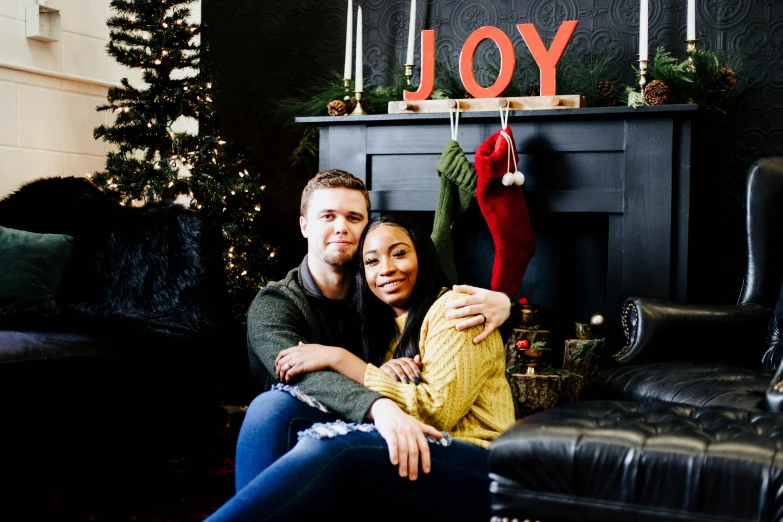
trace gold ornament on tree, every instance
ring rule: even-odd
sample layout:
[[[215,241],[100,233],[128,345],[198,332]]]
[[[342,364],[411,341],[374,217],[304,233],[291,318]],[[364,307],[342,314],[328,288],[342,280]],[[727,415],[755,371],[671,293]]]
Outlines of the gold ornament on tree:
[[[329,102],[327,106],[327,111],[330,116],[341,116],[346,114],[347,108],[346,103],[341,100],[334,100]]]
[[[643,93],[645,98],[650,105],[661,105],[666,103],[670,96],[670,89],[666,84],[658,80],[653,80],[645,87]]]

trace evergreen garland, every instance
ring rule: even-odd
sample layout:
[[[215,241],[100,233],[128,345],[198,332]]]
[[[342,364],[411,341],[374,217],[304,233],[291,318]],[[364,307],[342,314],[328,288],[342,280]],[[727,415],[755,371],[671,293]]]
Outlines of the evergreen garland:
[[[296,94],[281,101],[280,110],[292,124],[295,117],[314,116],[326,116],[328,103],[334,100],[355,101],[354,93],[355,85],[353,80],[350,81],[349,90],[345,91],[343,75],[336,71],[331,71],[314,82],[312,87],[300,90]],[[403,92],[406,88],[403,74],[399,72],[390,86],[376,86],[366,80],[364,81],[363,106],[368,113],[386,113],[389,102],[403,100]]]
[[[341,100],[348,104],[355,103],[353,79],[349,82],[349,89],[346,93],[342,72],[330,71],[315,82],[311,88],[302,89],[294,95],[281,101],[279,108],[288,124],[293,124],[296,117],[317,116],[326,116],[329,103],[335,100]],[[403,90],[415,90],[415,88],[406,88],[404,74],[399,71],[390,87],[376,86],[365,80],[362,106],[369,113],[387,113],[388,102],[403,100]],[[298,145],[289,156],[290,163],[294,166],[303,166],[312,172],[317,167],[318,145],[318,128],[308,126],[302,131]],[[451,97],[451,93],[441,89],[434,89],[431,99],[446,99]]]
[[[516,67],[511,80],[507,88],[501,93],[501,97],[516,97],[523,96],[525,91],[529,85],[525,81],[526,74],[527,70],[520,71],[520,67]],[[499,52],[493,52],[487,54],[484,66],[483,75],[486,80],[487,87],[495,83],[500,74],[502,64]],[[463,86],[462,91],[466,92]],[[464,96],[456,96],[461,98]],[[461,78],[459,80],[461,85]]]
[[[647,74],[648,85],[654,79],[666,84],[670,93],[665,103],[698,103],[701,108],[723,115],[737,105],[745,86],[741,60],[736,57],[721,56],[709,51],[697,51],[690,54],[690,60],[680,62],[663,48],[658,48]],[[574,50],[567,50],[557,65],[558,93],[583,95],[589,108],[622,104],[633,106],[649,105],[644,93],[638,88],[639,70],[634,68],[636,75],[636,86],[616,86],[608,79],[616,71],[608,53],[591,50],[586,60],[580,59]],[[292,123],[295,116],[326,116],[329,102],[353,97],[353,83],[347,94],[344,89],[342,74],[334,71],[315,83],[316,87],[299,92],[296,96],[283,101],[280,106]],[[431,99],[457,99],[468,97],[460,77],[458,63],[446,53],[437,52],[435,86]],[[366,82],[364,97],[370,112],[387,113],[388,102],[403,100],[404,77],[399,67],[395,67],[395,77],[390,87],[375,87]],[[540,73],[536,64],[516,68],[511,83],[501,96],[505,97],[537,95]],[[292,165],[308,164],[314,168],[318,152],[318,129],[308,127],[290,158]],[[490,85],[499,75],[501,66],[499,54],[490,52],[482,73]],[[733,86],[730,93],[725,91],[728,84]]]
[[[331,71],[325,75],[317,79],[310,88],[302,89],[291,96],[280,101],[280,111],[290,118],[292,124],[293,118],[299,116],[326,116],[328,102],[337,99],[343,99],[347,94],[352,99],[354,86],[353,81],[351,81],[348,94],[344,89],[343,78],[342,74],[335,71]]]
[[[667,51],[663,48],[659,47],[648,69],[647,80],[648,84],[653,80],[659,80],[669,87],[670,91],[669,103],[687,103],[690,98],[691,87],[694,82],[694,75],[691,67],[688,61],[680,62]]]
[[[606,342],[606,338],[597,338],[595,339],[590,339],[578,340],[577,346],[571,353],[571,361],[578,361],[585,355],[585,351],[597,351],[604,349]]]
[[[212,86],[213,72],[201,62],[199,45],[200,25],[189,22],[191,0],[111,0],[111,6],[117,13],[106,21],[111,33],[106,51],[119,63],[129,68],[142,70],[143,87],[133,87],[126,77],[121,80],[121,87],[109,88],[107,103],[98,107],[98,111],[115,113],[113,124],[97,126],[93,135],[113,145],[117,149],[108,153],[105,170],[91,176],[93,183],[122,204],[128,205],[160,200],[172,200],[181,194],[190,197],[190,209],[221,228],[224,240],[224,261],[233,317],[241,322],[254,295],[267,281],[264,272],[276,255],[275,249],[263,241],[258,218],[265,188],[258,177],[243,168],[244,155],[220,137],[218,117],[213,106],[213,97],[217,95]],[[198,135],[174,129],[182,117],[198,120]]]
[[[587,107],[602,106],[604,101],[604,93],[600,83],[606,80],[612,72],[611,60],[608,54],[595,52],[591,49],[586,61],[579,59],[575,52],[566,51],[556,67],[557,91],[561,94],[576,94],[584,96]]]
[[[673,104],[698,104],[701,109],[723,117],[731,110],[737,108],[745,87],[745,77],[742,59],[738,56],[719,54],[709,50],[698,50],[687,53],[687,58],[681,61],[663,48],[658,47],[646,75],[647,85],[656,80],[666,85],[669,89],[670,93],[666,103]],[[643,92],[637,87],[641,72],[635,68],[637,86],[627,86],[624,90],[623,97],[629,106],[639,106],[648,104]]]
[[[444,99],[459,98],[463,98],[465,94],[465,89],[460,77],[458,65],[450,59],[449,55],[439,51],[437,55],[435,74],[435,88]]]

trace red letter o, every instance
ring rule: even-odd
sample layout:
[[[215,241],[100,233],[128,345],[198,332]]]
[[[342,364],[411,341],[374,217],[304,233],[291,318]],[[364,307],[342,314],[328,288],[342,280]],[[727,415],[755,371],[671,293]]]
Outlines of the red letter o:
[[[515,67],[515,50],[509,37],[497,27],[486,26],[478,29],[469,36],[462,48],[460,58],[460,76],[467,92],[476,98],[494,98],[499,96],[509,85],[513,76]],[[498,46],[501,56],[501,69],[497,79],[491,87],[485,88],[479,85],[475,78],[473,67],[473,61],[476,49],[482,40],[491,39]]]

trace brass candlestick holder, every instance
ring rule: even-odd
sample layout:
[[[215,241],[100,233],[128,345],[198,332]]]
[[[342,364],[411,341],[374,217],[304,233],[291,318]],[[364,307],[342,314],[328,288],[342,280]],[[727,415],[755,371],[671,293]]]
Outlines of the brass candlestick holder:
[[[536,369],[541,364],[543,356],[552,349],[544,347],[538,346],[534,345],[522,350],[526,358],[524,364],[527,366],[526,375],[537,375]]]
[[[648,60],[644,59],[645,60],[639,59],[639,69],[640,73],[639,84],[642,94],[644,93],[644,89],[646,84],[646,77],[648,66]]]
[[[355,91],[355,95],[356,105],[354,109],[350,114],[350,116],[354,116],[367,115],[362,106],[362,101],[363,91]]]
[[[344,101],[349,102],[350,100],[350,86],[351,80],[347,78],[344,78],[344,90],[345,92]]]
[[[689,67],[691,71],[695,70],[695,66],[693,63],[692,53],[696,52],[696,46],[697,40],[696,39],[692,40],[685,40],[686,46],[686,54],[688,55]]]
[[[522,325],[527,326],[532,326],[540,324],[540,309],[538,305],[534,304],[521,304]]]
[[[410,87],[412,86],[412,82],[413,70],[414,65],[412,64],[404,64],[403,67],[404,71],[404,75],[406,79],[406,85]]]

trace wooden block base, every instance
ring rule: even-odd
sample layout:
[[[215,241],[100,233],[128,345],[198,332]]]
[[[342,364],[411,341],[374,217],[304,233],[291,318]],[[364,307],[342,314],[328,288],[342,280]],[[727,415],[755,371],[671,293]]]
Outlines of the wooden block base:
[[[606,339],[583,340],[575,339],[565,340],[565,347],[563,368],[583,376],[586,380],[598,373],[602,355],[606,344]]]
[[[580,95],[561,95],[557,96],[539,96],[496,98],[479,98],[411,101],[393,101],[388,103],[388,114],[447,113],[458,107],[461,112],[497,112],[501,106],[505,109],[508,105],[510,111],[522,111],[571,108],[580,108],[586,106],[585,98]]]
[[[566,403],[576,401],[584,385],[584,379],[578,375],[563,376],[555,375],[540,375],[510,374],[508,378],[514,400],[515,412],[516,419]]]

